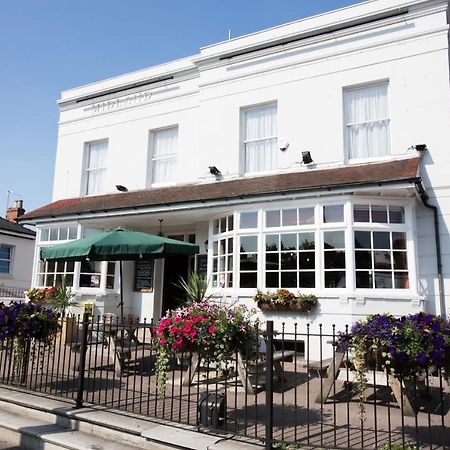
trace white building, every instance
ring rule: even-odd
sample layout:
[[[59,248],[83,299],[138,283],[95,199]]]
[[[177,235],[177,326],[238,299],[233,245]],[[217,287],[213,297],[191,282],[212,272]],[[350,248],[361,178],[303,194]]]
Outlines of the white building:
[[[24,298],[24,290],[30,288],[32,275],[33,263],[33,259],[35,251],[35,233],[34,231],[16,223],[16,219],[25,213],[25,211],[22,206],[22,201],[18,199],[13,207],[8,208],[6,218],[0,217],[0,301],[8,301],[12,299]]]
[[[207,270],[215,293],[251,304],[256,288],[273,290],[280,287],[317,295],[321,306],[311,315],[264,315],[279,321],[343,326],[367,314],[381,312],[404,314],[423,310],[444,315],[450,306],[450,240],[449,163],[450,122],[447,0],[374,0],[205,47],[193,56],[63,92],[59,101],[60,115],[53,202],[25,215],[25,221],[38,227],[33,284],[37,286],[52,285],[58,275],[67,275],[82,301],[95,302],[97,312],[117,312],[119,282],[113,263],[40,263],[39,250],[43,247],[119,226],[196,242],[207,257]],[[135,290],[136,262],[124,262],[123,286],[127,311],[141,317],[160,317],[162,311],[173,305],[173,283],[206,259],[182,257],[155,261],[152,290]],[[435,237],[435,206],[439,232]],[[116,184],[128,189],[119,193]]]

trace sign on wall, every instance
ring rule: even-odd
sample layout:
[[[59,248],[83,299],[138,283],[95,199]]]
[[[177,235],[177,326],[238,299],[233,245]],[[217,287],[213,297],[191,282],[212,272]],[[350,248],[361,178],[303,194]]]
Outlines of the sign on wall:
[[[195,256],[196,260],[195,261],[195,268],[197,273],[202,277],[206,279],[207,275],[207,255],[205,254],[199,254]]]
[[[153,292],[153,280],[154,264],[154,260],[140,260],[136,261],[134,282],[134,291],[141,292]]]

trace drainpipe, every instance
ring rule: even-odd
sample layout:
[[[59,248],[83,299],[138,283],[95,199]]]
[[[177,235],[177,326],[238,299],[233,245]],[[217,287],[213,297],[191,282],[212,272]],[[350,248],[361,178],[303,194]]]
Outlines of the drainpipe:
[[[446,310],[443,279],[442,272],[442,262],[440,240],[439,230],[438,209],[436,206],[432,205],[428,202],[429,196],[426,191],[423,185],[422,179],[418,178],[416,182],[415,181],[417,192],[422,203],[425,207],[433,210],[434,218],[435,242],[436,249],[438,284],[438,291],[440,306],[440,313],[442,317],[446,317]]]

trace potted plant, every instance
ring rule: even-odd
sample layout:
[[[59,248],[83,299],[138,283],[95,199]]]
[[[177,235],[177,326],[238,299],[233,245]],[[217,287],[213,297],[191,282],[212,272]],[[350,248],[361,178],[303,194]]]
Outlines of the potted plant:
[[[196,272],[191,272],[188,276],[187,280],[180,276],[180,280],[177,286],[183,290],[186,296],[187,300],[191,303],[204,301],[209,299],[212,295],[207,295],[207,291],[209,286],[209,280],[202,276]]]
[[[249,347],[256,346],[258,338],[258,321],[252,317],[252,312],[242,305],[232,308],[226,308],[204,301],[202,302],[195,302],[190,305],[169,311],[152,330],[152,340],[156,350],[157,357],[155,370],[157,376],[159,393],[164,394],[167,380],[167,373],[169,369],[170,355],[174,353],[191,352],[198,352],[204,358],[211,362],[227,365],[238,351],[246,352]]]
[[[360,401],[361,414],[364,413],[364,398],[366,386],[366,372],[371,369],[384,371],[403,382],[406,388],[411,385],[415,385],[437,370],[441,370],[445,379],[450,381],[450,321],[442,317],[421,313],[397,318],[389,314],[375,314],[353,324],[350,333],[339,333],[337,345],[341,352],[348,351],[349,357],[352,362],[358,384],[358,390]]]
[[[303,314],[309,314],[318,306],[318,300],[316,296],[312,294],[300,294],[296,295],[286,289],[279,289],[273,292],[269,291],[265,292],[258,290],[253,299],[262,311],[284,311],[297,312]]]
[[[55,287],[55,290],[49,304],[60,314],[62,325],[61,331],[62,337],[62,341],[66,343],[73,343],[77,338],[77,320],[75,316],[70,314],[71,308],[78,306],[78,303],[74,300],[75,294],[67,284],[67,280],[64,276]]]

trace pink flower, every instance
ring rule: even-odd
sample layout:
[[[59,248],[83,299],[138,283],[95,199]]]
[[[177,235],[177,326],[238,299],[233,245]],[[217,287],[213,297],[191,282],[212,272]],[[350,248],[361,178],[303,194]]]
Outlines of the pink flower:
[[[213,334],[215,332],[215,328],[214,326],[210,326],[208,330],[210,334]]]
[[[166,344],[166,340],[164,337],[160,339],[160,345],[162,345],[162,346]]]

